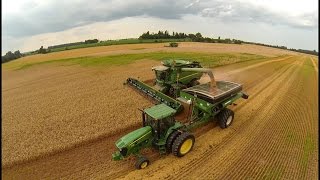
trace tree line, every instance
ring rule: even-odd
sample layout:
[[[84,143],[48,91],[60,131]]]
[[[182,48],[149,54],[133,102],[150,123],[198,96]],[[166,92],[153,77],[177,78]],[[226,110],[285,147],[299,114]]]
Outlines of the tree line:
[[[316,55],[318,56],[318,52],[315,50],[311,51],[313,50],[296,49],[292,48],[287,48],[286,46],[270,45],[261,43],[249,42],[244,42],[248,44],[253,44],[263,46],[275,48],[287,50],[298,52],[307,54]]]
[[[10,51],[9,51],[3,56],[2,57],[2,63],[8,62],[12,60],[17,59],[24,56],[25,55],[21,54],[19,50],[18,50],[13,53]]]
[[[315,50],[311,51],[311,50],[288,48],[286,46],[270,45],[261,43],[249,42],[244,41],[235,39],[225,38],[227,39],[222,39],[219,37],[216,39],[207,37],[203,37],[199,32],[195,34],[188,34],[179,32],[172,32],[172,34],[171,34],[166,30],[164,31],[158,31],[158,33],[151,33],[148,31],[140,36],[139,39],[189,39],[194,42],[218,43],[237,44],[247,43],[248,44],[252,44],[270,47],[275,48],[288,50],[303,53],[315,55],[318,55],[318,52]]]
[[[90,39],[80,42],[69,43],[57,45],[52,46],[48,46],[48,48],[47,49],[43,48],[43,46],[40,47],[40,49],[35,51],[35,53],[44,54],[49,53],[53,50],[51,49],[61,48],[65,48],[65,50],[68,50],[69,45],[70,46],[74,46],[84,44],[88,44],[97,43],[100,41],[97,39]]]
[[[155,42],[161,42],[161,39],[183,39],[187,41],[197,42],[216,43],[239,44],[245,43],[248,44],[252,44],[270,47],[288,50],[303,53],[309,54],[316,55],[318,56],[318,52],[316,50],[310,51],[312,50],[296,49],[292,48],[288,49],[286,46],[270,45],[261,43],[249,42],[244,41],[235,39],[225,38],[227,39],[222,39],[219,37],[215,39],[216,38],[203,37],[201,33],[197,33],[193,34],[193,33],[188,34],[186,33],[176,32],[168,33],[170,32],[166,30],[164,31],[159,31],[156,33],[150,33],[148,30],[147,32],[142,34],[138,39],[140,40],[155,39]],[[69,43],[57,45],[49,46],[47,49],[42,46],[37,50],[26,53],[22,53],[18,50],[13,53],[13,52],[9,51],[3,56],[2,57],[2,63],[4,63],[25,56],[35,54],[44,54],[49,53],[53,51],[53,49],[62,48],[64,48],[64,50],[68,50],[70,46],[75,46],[79,45],[86,44],[98,43],[100,41],[97,39],[89,39],[84,41],[80,42]],[[157,40],[160,39],[159,41]]]
[[[227,39],[222,39],[219,37],[216,39],[207,37],[203,37],[201,33],[191,34],[193,33],[189,34],[178,32],[172,32],[172,34],[171,34],[166,30],[164,31],[158,31],[158,33],[151,33],[148,31],[140,36],[139,39],[189,39],[194,42],[198,42],[217,43],[227,43],[240,44],[244,41],[234,39],[226,38]]]

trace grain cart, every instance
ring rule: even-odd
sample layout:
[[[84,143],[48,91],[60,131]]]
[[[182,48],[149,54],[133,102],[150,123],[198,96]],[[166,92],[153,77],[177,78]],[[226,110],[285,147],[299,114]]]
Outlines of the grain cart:
[[[158,150],[161,155],[172,153],[178,157],[182,157],[192,150],[195,142],[195,137],[190,131],[211,121],[216,120],[221,128],[226,128],[232,124],[234,117],[234,112],[226,107],[236,102],[235,101],[240,98],[248,99],[248,95],[242,92],[242,85],[233,82],[223,81],[218,81],[214,83],[208,83],[195,86],[181,90],[178,98],[174,99],[142,82],[132,78],[128,78],[126,83],[158,103],[156,105],[142,110],[142,127],[120,138],[115,144],[119,151],[115,152],[112,156],[112,160],[120,160],[133,155],[137,160],[135,165],[137,169],[142,169],[148,166],[150,162],[147,157],[141,154],[141,149],[152,147]],[[182,114],[186,115],[181,119],[177,118]]]
[[[193,61],[193,62],[181,60],[164,60],[166,61],[162,61],[162,65],[160,66],[153,67],[152,70],[155,71],[155,75],[156,77],[153,88],[172,97],[178,97],[177,92],[183,89],[194,86],[199,84],[198,80],[199,80],[204,73],[208,73],[208,70],[203,68],[202,67],[199,62]]]

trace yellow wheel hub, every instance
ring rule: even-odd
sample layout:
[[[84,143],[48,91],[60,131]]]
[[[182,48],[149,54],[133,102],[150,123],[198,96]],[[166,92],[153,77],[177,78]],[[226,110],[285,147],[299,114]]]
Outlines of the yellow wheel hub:
[[[184,155],[185,154],[189,152],[191,150],[193,143],[192,139],[186,139],[188,140],[184,141],[180,149],[180,154]]]
[[[148,166],[148,162],[147,161],[143,162],[140,166],[142,170],[143,169]]]

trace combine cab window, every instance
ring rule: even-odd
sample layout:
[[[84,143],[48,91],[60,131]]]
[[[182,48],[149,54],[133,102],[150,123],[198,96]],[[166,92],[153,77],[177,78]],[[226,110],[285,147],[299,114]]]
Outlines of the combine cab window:
[[[166,79],[167,73],[166,71],[156,71],[156,75],[158,80],[164,81]]]

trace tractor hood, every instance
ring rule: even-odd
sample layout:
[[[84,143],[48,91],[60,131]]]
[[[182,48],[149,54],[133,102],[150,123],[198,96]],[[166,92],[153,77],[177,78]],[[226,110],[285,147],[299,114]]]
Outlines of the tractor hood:
[[[133,146],[135,145],[134,142],[139,142],[140,139],[143,139],[144,136],[147,136],[152,134],[152,128],[150,126],[146,126],[141,128],[140,128],[134,131],[129,133],[121,138],[116,142],[116,145],[119,149],[126,148],[124,147],[131,148],[127,146]]]

